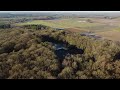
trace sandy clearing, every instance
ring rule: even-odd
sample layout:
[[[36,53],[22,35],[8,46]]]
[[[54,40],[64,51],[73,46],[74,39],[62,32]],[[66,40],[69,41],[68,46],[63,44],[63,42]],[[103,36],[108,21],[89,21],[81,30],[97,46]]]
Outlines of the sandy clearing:
[[[105,39],[116,41],[120,41],[120,31],[114,30],[111,31],[99,32],[95,34],[99,35]]]

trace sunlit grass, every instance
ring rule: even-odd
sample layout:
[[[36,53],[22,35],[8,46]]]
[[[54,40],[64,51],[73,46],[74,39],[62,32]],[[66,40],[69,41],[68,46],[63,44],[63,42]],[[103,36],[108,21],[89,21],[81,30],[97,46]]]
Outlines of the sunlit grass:
[[[115,25],[112,26],[108,24],[104,23],[102,23],[96,22],[94,19],[92,23],[86,21],[88,20],[88,19],[93,20],[89,18],[71,18],[69,19],[64,19],[50,20],[35,20],[23,23],[19,23],[15,25],[25,25],[36,24],[40,24],[48,26],[55,28],[76,28],[81,30],[81,29],[85,30],[83,29],[88,30],[95,32],[96,32],[100,31],[98,32],[104,31],[102,32],[106,31],[113,30],[117,28],[118,28],[117,30],[119,30],[120,32],[120,28],[117,27],[120,27],[118,26],[113,26]],[[80,21],[84,21],[86,22],[78,22]]]
[[[36,20],[24,23],[20,23],[16,25],[24,25],[37,24],[41,24],[46,25],[52,27],[65,28],[71,28],[78,27],[82,28],[89,27],[98,26],[99,24],[100,23],[96,23],[82,22],[77,22],[81,20],[77,19],[79,20],[75,19],[64,19],[62,20]]]

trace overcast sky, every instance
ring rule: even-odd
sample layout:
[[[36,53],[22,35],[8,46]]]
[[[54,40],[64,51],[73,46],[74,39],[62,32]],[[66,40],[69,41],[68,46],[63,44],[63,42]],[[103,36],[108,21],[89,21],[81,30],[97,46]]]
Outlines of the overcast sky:
[[[77,12],[75,13],[79,12],[83,13],[81,12],[88,13],[120,13],[120,11],[0,11],[0,13],[31,13],[44,12],[54,12],[52,13],[57,12],[65,13],[68,12],[70,13]]]
[[[18,14],[25,14],[38,13],[45,13],[58,14],[70,14],[83,15],[100,15],[113,16],[120,16],[120,11],[0,11],[0,13],[5,13]]]

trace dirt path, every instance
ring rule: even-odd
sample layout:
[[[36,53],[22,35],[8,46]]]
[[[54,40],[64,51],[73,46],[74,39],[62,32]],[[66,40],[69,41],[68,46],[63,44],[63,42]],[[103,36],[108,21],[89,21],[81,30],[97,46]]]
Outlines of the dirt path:
[[[68,28],[65,30],[72,32],[85,32],[89,30],[85,30],[76,28]]]
[[[99,32],[95,34],[99,35],[105,39],[116,41],[120,41],[120,31],[114,30],[111,31]]]
[[[94,33],[99,36],[100,36],[104,39],[106,39],[114,41],[120,41],[120,31],[114,30],[109,30],[111,31],[98,32]],[[84,30],[77,28],[67,28],[66,30],[70,31],[71,32],[79,33],[82,32],[86,32],[88,30]]]

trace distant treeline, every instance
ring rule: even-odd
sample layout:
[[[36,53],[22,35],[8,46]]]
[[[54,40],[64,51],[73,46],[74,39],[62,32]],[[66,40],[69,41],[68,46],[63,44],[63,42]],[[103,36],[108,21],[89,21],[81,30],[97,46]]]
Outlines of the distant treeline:
[[[44,17],[40,18],[36,17],[37,18],[33,18],[33,20],[49,20],[58,19],[55,17]]]
[[[0,24],[0,29],[12,28],[11,27],[11,25],[9,24]]]
[[[50,27],[43,25],[39,24],[41,25],[30,24],[32,25],[23,25],[22,27],[26,29],[34,29],[38,30],[49,29]]]

